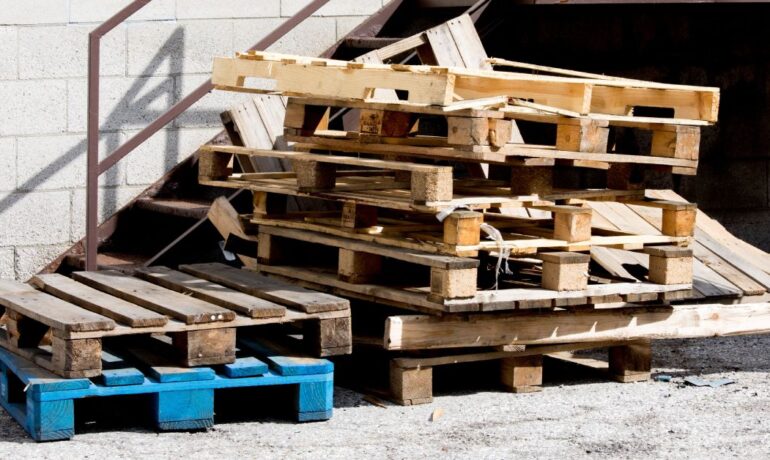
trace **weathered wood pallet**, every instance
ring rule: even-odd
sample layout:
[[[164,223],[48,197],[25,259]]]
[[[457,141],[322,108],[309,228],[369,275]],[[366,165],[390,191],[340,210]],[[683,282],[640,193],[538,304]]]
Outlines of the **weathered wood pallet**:
[[[415,210],[427,212],[439,212],[451,208],[483,209],[513,207],[537,207],[575,199],[634,200],[637,204],[661,208],[669,221],[676,215],[681,222],[684,215],[693,216],[696,205],[690,203],[655,200],[644,200],[644,190],[599,190],[565,191],[554,189],[552,168],[512,167],[512,183],[485,179],[453,179],[453,167],[428,165],[410,162],[360,158],[338,155],[327,155],[253,149],[229,146],[205,146],[201,151],[199,165],[199,183],[207,185],[250,190],[261,194],[270,193],[291,196],[309,196],[325,199],[400,210]],[[296,173],[267,173],[233,174],[230,164],[233,155],[291,158]],[[553,207],[549,209],[556,214],[575,214],[574,207]],[[368,170],[337,170],[347,165]],[[268,198],[262,196],[260,200],[266,203]]]
[[[477,378],[498,378],[502,389],[516,393],[529,393],[542,391],[543,382],[543,370],[545,358],[555,359],[589,367],[602,372],[610,379],[622,383],[637,382],[649,379],[651,374],[651,348],[649,340],[632,341],[603,342],[586,344],[564,344],[527,347],[523,346],[501,347],[495,350],[468,352],[433,353],[429,356],[406,353],[401,353],[389,360],[389,392],[391,400],[402,405],[415,405],[431,403],[433,399],[434,367],[493,361],[500,363],[497,375],[481,376]],[[608,358],[606,362],[595,359],[575,357],[572,352],[600,348],[608,348]]]
[[[457,256],[475,256],[480,252],[510,251],[513,256],[529,255],[548,250],[586,251],[598,245],[631,250],[638,250],[651,245],[674,244],[686,247],[690,241],[694,224],[692,218],[695,208],[687,203],[656,202],[637,200],[645,206],[663,206],[662,220],[667,222],[664,232],[654,231],[636,234],[592,227],[593,215],[591,208],[571,205],[523,205],[527,210],[551,217],[515,217],[502,214],[459,211],[439,215],[443,222],[432,215],[409,213],[378,212],[377,208],[346,202],[340,211],[331,211],[320,213],[286,213],[276,207],[257,207],[253,215],[247,216],[252,224],[268,227],[306,231],[359,241],[406,249]],[[499,231],[499,238],[494,239],[489,236],[490,231]]]
[[[512,259],[504,266],[508,273],[496,275],[498,259],[496,255],[480,259],[442,255],[301,230],[267,226],[259,226],[258,265],[259,271],[306,283],[316,289],[326,289],[344,296],[369,299],[399,307],[436,313],[443,312],[485,311],[537,308],[569,307],[610,302],[670,301],[687,297],[692,286],[692,259],[690,250],[674,247],[650,247],[649,273],[645,282],[613,282],[589,275],[590,255],[570,252],[544,252],[536,255],[537,259]],[[589,277],[592,281],[606,284],[589,284]]]
[[[506,103],[505,98],[466,102],[471,108],[458,108],[458,103],[448,107],[416,107],[410,104],[345,102],[330,100],[289,98],[285,123],[287,141],[310,142],[315,138],[343,139],[360,143],[410,145],[422,147],[451,147],[460,151],[479,152],[504,148],[510,143],[512,148],[524,143],[512,120],[519,120],[555,126],[555,136],[550,148],[560,152],[573,152],[582,158],[573,160],[574,166],[608,169],[610,162],[585,160],[579,153],[616,154],[618,159],[632,161],[614,149],[610,142],[610,126],[651,132],[651,141],[647,161],[654,166],[657,157],[693,160],[688,164],[681,161],[674,171],[683,172],[696,167],[699,154],[701,126],[708,123],[686,120],[622,117],[600,118],[575,114],[571,116],[528,107],[506,106],[494,109],[490,108]],[[358,128],[345,132],[328,130],[328,121],[331,108],[355,108],[359,114]],[[430,126],[445,124],[446,130],[421,130],[421,121],[428,121]],[[669,165],[664,159],[660,165]]]
[[[38,275],[31,281],[40,291],[28,285],[9,282],[0,282],[0,303],[4,308],[7,335],[0,339],[0,345],[65,378],[94,377],[102,373],[101,354],[105,341],[121,336],[167,334],[172,340],[178,360],[185,367],[228,363],[235,359],[236,332],[248,326],[295,324],[304,328],[305,345],[317,356],[345,355],[351,351],[349,302],[340,298],[308,290],[220,264],[203,264],[184,267],[196,276],[161,267],[150,268],[139,272],[147,281],[110,271],[74,273],[75,281],[60,275]]]
[[[330,98],[342,100],[366,100],[372,97],[376,89],[395,89],[407,92],[406,100],[413,103],[444,106],[454,102],[500,96],[519,99],[584,115],[590,114],[627,115],[636,107],[656,107],[673,109],[675,118],[716,122],[719,103],[719,89],[715,88],[665,84],[630,80],[535,75],[453,67],[390,65],[371,63],[359,63],[257,52],[241,53],[234,58],[215,58],[212,79],[216,88],[233,91],[271,93],[293,96]],[[273,86],[265,84],[264,80],[274,80]],[[262,79],[254,85],[251,79]]]
[[[0,404],[35,441],[67,440],[75,435],[75,401],[85,398],[102,398],[127,395],[147,395],[146,402],[150,407],[155,428],[162,431],[199,430],[214,426],[214,400],[219,389],[295,386],[294,414],[298,422],[326,420],[332,417],[333,391],[333,364],[326,360],[280,355],[253,341],[244,341],[239,344],[239,356],[231,363],[215,367],[184,368],[176,367],[161,355],[154,355],[136,347],[125,353],[104,354],[106,369],[99,378],[62,379],[26,359],[0,349]],[[145,406],[140,403],[137,409],[145,410]]]

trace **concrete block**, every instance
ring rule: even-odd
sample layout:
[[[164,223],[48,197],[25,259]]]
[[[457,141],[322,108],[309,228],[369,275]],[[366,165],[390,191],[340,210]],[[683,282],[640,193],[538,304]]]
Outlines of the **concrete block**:
[[[69,16],[70,23],[87,23],[102,22],[114,15],[124,7],[131,3],[131,0],[69,0],[70,5]],[[174,0],[153,0],[128,19],[130,21],[161,20],[171,20],[175,18],[175,4]]]
[[[281,25],[286,20],[283,18],[260,18],[256,19],[237,19],[233,21],[234,29],[233,29],[234,51],[244,51],[250,48],[266,36],[277,27]]]
[[[25,57],[19,61],[19,77],[23,79],[87,77],[88,35],[94,26],[45,26],[20,28],[18,40],[19,55]],[[101,41],[101,76],[125,75],[126,60],[125,47],[126,38],[124,30],[118,29],[106,35]]]
[[[318,16],[351,16],[355,15],[368,16],[380,9],[383,4],[383,0],[332,0],[320,9],[316,14]],[[281,16],[292,16],[308,4],[308,0],[281,0]]]
[[[26,0],[22,2],[18,0],[0,0],[0,24],[8,25],[49,24],[63,24],[67,22],[68,18],[68,8],[69,2],[61,0]]]
[[[173,121],[174,126],[179,127],[204,128],[213,127],[222,128],[220,115],[223,111],[231,107],[242,104],[247,101],[252,96],[247,94],[225,91],[212,91]],[[175,86],[181,95],[187,95],[211,77],[208,75],[183,75],[175,78]]]
[[[16,183],[16,138],[0,138],[0,191],[11,191],[15,189]]]
[[[321,53],[336,41],[336,23],[334,18],[311,17],[304,21],[300,25],[269,48],[269,51],[285,53],[315,56]],[[276,26],[271,24],[280,24],[283,20],[265,19],[254,19],[256,20],[235,21],[234,41],[236,50],[246,50],[260,39],[259,33],[255,33],[255,30],[265,34],[269,33]]]
[[[55,191],[51,192],[11,193],[0,198],[0,207],[3,211],[0,215],[0,241],[4,245],[24,245],[57,244],[69,242],[70,196],[70,191]]]
[[[70,245],[67,244],[63,245],[46,245],[23,247],[16,247],[15,267],[16,277],[19,281],[26,281],[45,267],[51,262],[69,249]]]
[[[0,113],[0,136],[17,135],[59,133],[65,131],[67,124],[67,94],[65,81],[47,80],[39,80],[37,81],[6,81],[0,84],[0,101],[3,101],[3,109]]]
[[[250,0],[232,0],[216,2],[209,0],[177,0],[177,6],[176,17],[181,20],[186,19],[206,19],[229,18],[276,17],[280,17],[280,0],[264,0],[260,1]]]
[[[9,80],[18,78],[18,29],[15,27],[0,27],[0,60],[3,64],[0,68],[0,80]]]
[[[99,192],[99,204],[98,221],[101,223],[114,214],[120,209],[145,190],[144,186],[138,187],[123,186],[121,187],[100,187]],[[86,189],[78,189],[71,192],[71,202],[72,210],[68,228],[67,228],[69,236],[71,242],[77,242],[85,236],[86,202]]]
[[[229,56],[233,54],[233,26],[230,20],[197,20],[189,22],[161,23],[154,22],[146,23],[133,23],[128,25],[128,75],[144,76],[159,75],[176,75],[184,73],[210,73],[214,56]]]
[[[100,114],[100,125],[103,130],[114,130],[142,128],[166,111],[177,99],[176,93],[172,79],[162,77],[142,78],[112,77],[102,79],[102,88]],[[82,79],[68,81],[68,130],[72,132],[85,133],[87,125],[87,81]]]
[[[62,136],[24,137],[18,139],[17,170],[17,189],[21,191],[38,190],[44,190],[85,187],[86,181],[86,139],[84,135],[66,135]],[[102,136],[100,147],[101,158],[105,157],[113,149],[117,147],[118,133]],[[117,165],[116,170],[105,174],[101,178],[101,183],[108,185],[118,185],[122,182],[121,165]]]
[[[15,273],[15,252],[13,247],[5,247],[0,249],[0,279],[12,280],[16,278]]]

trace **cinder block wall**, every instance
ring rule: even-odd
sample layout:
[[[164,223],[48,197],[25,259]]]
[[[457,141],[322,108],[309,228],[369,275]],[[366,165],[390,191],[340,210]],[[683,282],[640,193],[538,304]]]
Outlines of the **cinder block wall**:
[[[86,163],[87,35],[92,29],[130,2],[126,0],[0,0],[0,205],[0,278],[25,279],[84,236]],[[208,78],[212,57],[247,49],[310,1],[306,0],[154,0],[127,22],[102,40],[101,150],[103,155],[113,150]],[[213,92],[104,175],[100,184],[101,218],[106,218],[220,130],[218,113],[244,96]],[[319,54],[389,0],[333,0],[270,49],[276,51],[314,55]]]

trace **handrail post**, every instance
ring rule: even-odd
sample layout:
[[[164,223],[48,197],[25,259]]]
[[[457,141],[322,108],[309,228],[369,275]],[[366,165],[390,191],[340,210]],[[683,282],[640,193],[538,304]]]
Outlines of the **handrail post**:
[[[88,88],[87,139],[87,167],[86,222],[85,269],[89,271],[97,270],[99,192],[98,188],[99,176],[98,172],[99,154],[99,125],[100,45],[101,37],[92,32],[89,37]]]

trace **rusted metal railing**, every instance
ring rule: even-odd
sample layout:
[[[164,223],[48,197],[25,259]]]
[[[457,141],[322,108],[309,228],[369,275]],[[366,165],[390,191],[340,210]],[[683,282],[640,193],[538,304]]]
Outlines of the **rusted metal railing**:
[[[96,270],[98,249],[98,217],[99,195],[98,185],[99,177],[162,128],[190,107],[213,89],[210,79],[173,106],[101,161],[99,159],[99,106],[100,84],[99,72],[100,60],[100,42],[104,36],[153,0],[136,0],[89,33],[88,92],[87,159],[86,259],[85,264],[86,270]],[[330,0],[314,0],[283,23],[249,50],[262,50],[273,44],[327,3]]]

